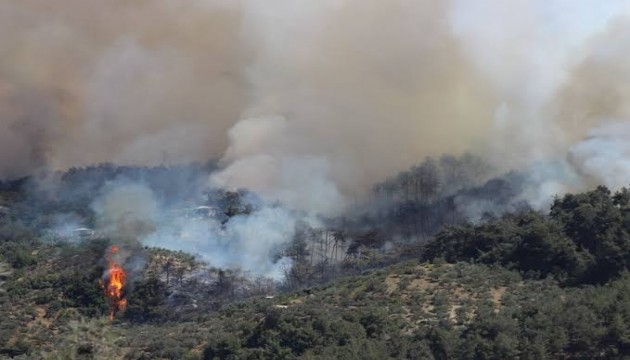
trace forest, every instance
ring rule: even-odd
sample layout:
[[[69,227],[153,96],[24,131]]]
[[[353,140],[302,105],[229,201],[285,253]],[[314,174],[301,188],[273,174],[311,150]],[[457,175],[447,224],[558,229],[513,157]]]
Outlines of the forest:
[[[623,358],[630,354],[630,189],[614,191],[602,186],[586,192],[556,196],[544,211],[532,209],[519,197],[527,181],[522,174],[510,173],[493,178],[491,168],[473,156],[431,158],[375,186],[368,202],[337,217],[322,218],[315,224],[300,214],[289,239],[267,254],[276,261],[288,259],[279,278],[268,277],[233,266],[216,266],[194,253],[145,245],[141,241],[104,233],[84,238],[53,231],[63,213],[82,219],[82,227],[99,229],[99,215],[92,204],[109,182],[122,178],[147,185],[165,207],[206,206],[218,209],[215,219],[194,219],[190,221],[216,221],[219,231],[228,231],[233,223],[265,211],[263,207],[282,208],[283,204],[265,204],[248,190],[230,191],[206,188],[203,179],[217,167],[214,163],[151,168],[123,167],[108,164],[56,173],[54,186],[43,187],[31,177],[0,183],[0,357],[23,359],[268,359],[360,359],[410,358],[415,359],[534,359],[557,358],[594,359]],[[125,263],[129,280],[123,289],[127,305],[112,321],[107,318],[111,304],[103,292],[104,256],[113,243],[124,244],[130,254]],[[484,204],[472,209],[470,203]]]

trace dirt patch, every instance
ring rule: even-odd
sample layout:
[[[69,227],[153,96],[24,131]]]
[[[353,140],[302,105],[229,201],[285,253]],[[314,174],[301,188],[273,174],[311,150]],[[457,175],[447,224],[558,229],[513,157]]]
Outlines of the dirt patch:
[[[32,321],[29,321],[26,325],[27,328],[40,327],[50,328],[52,324],[51,320],[46,318],[47,309],[43,306],[38,306],[35,310],[35,315]]]
[[[491,299],[495,306],[495,311],[497,314],[500,310],[502,306],[502,298],[507,289],[506,287],[497,287],[499,288],[492,289],[491,292]]]
[[[437,284],[424,277],[420,277],[422,278],[417,278],[411,281],[411,282],[408,288],[410,290],[429,290],[435,288]]]
[[[398,288],[398,285],[400,281],[400,279],[399,275],[395,274],[390,274],[385,280],[385,284],[387,288],[386,291],[387,294],[390,295],[395,292]]]
[[[304,303],[305,297],[301,297],[299,298],[293,299],[289,301],[288,305],[299,305],[303,303]]]

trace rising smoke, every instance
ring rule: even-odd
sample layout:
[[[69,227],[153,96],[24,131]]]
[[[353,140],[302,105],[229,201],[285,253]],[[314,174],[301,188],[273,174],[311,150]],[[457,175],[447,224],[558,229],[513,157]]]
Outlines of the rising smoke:
[[[309,219],[308,216],[298,216],[284,207],[260,205],[258,209],[250,214],[237,215],[224,222],[220,217],[208,218],[191,213],[180,206],[169,206],[159,201],[157,195],[144,183],[123,178],[119,178],[106,184],[92,206],[98,220],[96,227],[99,234],[111,239],[121,248],[117,256],[119,261],[128,267],[130,259],[137,262],[137,258],[132,257],[134,248],[144,245],[185,251],[214,266],[239,269],[244,271],[279,279],[290,266],[290,260],[281,256],[285,245],[291,241],[298,219]],[[316,220],[310,219],[315,226]]]
[[[227,254],[218,261],[247,264],[266,273],[275,272],[274,264],[256,257],[289,240],[295,220],[290,209],[331,216],[342,213],[352,201],[362,197],[373,184],[432,155],[470,151],[481,155],[501,172],[516,169],[528,174],[520,199],[543,208],[555,194],[583,189],[601,183],[617,188],[629,182],[630,67],[627,62],[630,11],[619,1],[601,2],[596,12],[589,1],[434,0],[371,2],[356,0],[322,0],[318,1],[268,0],[119,1],[70,0],[55,4],[38,0],[0,1],[0,177],[7,178],[97,163],[152,165],[221,159],[221,170],[209,176],[208,185],[230,189],[248,188],[258,193],[267,203],[278,201],[287,207],[263,208],[254,218],[235,218],[225,230],[198,228],[210,242],[194,245],[205,253]],[[159,225],[166,212],[156,196],[140,184],[113,184],[94,206],[100,228],[167,246],[170,230]],[[254,233],[269,233],[265,240],[249,240]],[[485,210],[474,206],[475,214]]]
[[[12,102],[16,109],[2,118],[7,139],[22,138],[23,150],[4,140],[13,155],[0,165],[2,175],[21,175],[39,167],[64,168],[108,161],[125,164],[156,164],[164,162],[190,161],[222,156],[228,145],[227,131],[241,118],[285,117],[288,141],[274,146],[282,155],[313,158],[315,167],[328,167],[338,191],[349,193],[412,163],[425,154],[463,151],[486,130],[492,112],[488,88],[461,51],[458,40],[451,35],[446,3],[433,1],[378,3],[323,1],[307,5],[287,1],[259,2],[196,1],[179,4],[168,1],[99,3],[74,0],[53,6],[34,1],[16,2],[2,1],[2,34],[9,34],[0,55],[4,60],[0,74],[5,94],[1,99]],[[233,174],[234,187],[253,180]],[[29,122],[23,121],[30,111],[43,107]],[[277,172],[293,172],[285,165],[280,165]],[[23,92],[22,101],[11,100]]]
[[[0,5],[0,31],[2,39],[0,50],[0,145],[0,176],[7,177],[25,175],[43,167],[57,169],[106,162],[125,164],[154,164],[201,160],[221,153],[226,145],[224,134],[239,116],[245,103],[242,69],[248,61],[246,39],[241,36],[241,7],[237,1],[192,1],[188,2],[156,1],[113,1],[107,2],[75,0],[53,3],[35,0],[17,2],[1,0]]]

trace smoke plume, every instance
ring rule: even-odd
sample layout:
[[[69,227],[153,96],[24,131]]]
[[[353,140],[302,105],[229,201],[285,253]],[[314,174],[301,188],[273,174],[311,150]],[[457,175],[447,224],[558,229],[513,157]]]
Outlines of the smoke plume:
[[[630,121],[624,122],[610,122],[593,129],[589,133],[589,137],[573,146],[570,150],[570,162],[583,176],[588,185],[593,186],[602,184],[614,189],[630,185]]]
[[[97,218],[97,232],[113,240],[120,248],[119,256],[121,261],[137,268],[138,259],[131,257],[133,250],[145,245],[176,250],[182,250],[195,255],[212,266],[239,269],[257,274],[279,279],[290,265],[290,260],[281,256],[285,246],[291,241],[298,219],[304,219],[284,207],[259,205],[257,210],[249,214],[237,215],[223,223],[219,217],[209,218],[192,214],[182,203],[172,207],[159,201],[157,196],[146,184],[121,178],[110,182],[103,187],[101,195],[96,198],[92,206]]]
[[[194,1],[179,3],[164,0],[130,2],[117,0],[109,2],[74,0],[54,4],[37,0],[15,1],[1,0],[0,5],[0,32],[3,45],[0,49],[0,177],[22,176],[42,168],[60,169],[104,162],[124,164],[154,164],[201,160],[221,153],[226,143],[224,134],[241,112],[245,98],[241,68],[248,62],[246,40],[240,36],[242,9],[237,1]]]
[[[630,10],[620,2],[605,2],[595,11],[589,1],[434,0],[371,2],[356,0],[322,0],[314,2],[279,0],[106,1],[70,0],[54,4],[40,0],[0,1],[0,177],[15,177],[45,170],[104,163],[152,165],[222,158],[222,170],[210,176],[209,184],[230,189],[246,187],[258,192],[267,202],[279,201],[291,208],[329,215],[336,215],[374,183],[415,164],[428,155],[477,152],[501,170],[519,169],[531,174],[524,199],[540,205],[557,193],[582,188],[600,182],[616,187],[626,184],[630,70],[627,61]],[[122,223],[121,216],[101,219],[109,226]],[[125,233],[136,228],[126,225],[118,228]]]
[[[124,180],[116,180],[105,185],[103,189],[103,195],[95,200],[92,206],[98,221],[97,225],[99,229],[110,237],[119,241],[134,241],[154,232],[157,226],[160,206],[149,188],[139,183],[128,182]]]
[[[0,165],[2,176],[23,175],[42,167],[59,169],[108,161],[123,164],[155,164],[221,157],[228,146],[228,131],[241,117],[245,123],[233,128],[231,136],[238,137],[253,117],[285,117],[284,134],[293,138],[275,146],[274,161],[278,163],[269,176],[282,180],[270,192],[275,197],[283,186],[283,173],[293,173],[292,164],[311,162],[313,173],[323,169],[331,174],[320,181],[332,197],[337,191],[347,196],[398,169],[412,164],[427,153],[458,152],[467,149],[471,141],[483,134],[490,116],[489,89],[465,57],[450,30],[447,4],[433,1],[378,3],[324,1],[306,6],[287,1],[258,2],[194,1],[181,4],[165,1],[122,2],[70,1],[54,6],[33,0],[21,2],[1,1],[0,33],[4,34],[0,78],[3,90],[0,99],[11,104],[2,115],[4,157]],[[247,176],[231,169],[232,186],[248,185]],[[291,199],[299,189],[279,198],[299,205],[303,199]]]

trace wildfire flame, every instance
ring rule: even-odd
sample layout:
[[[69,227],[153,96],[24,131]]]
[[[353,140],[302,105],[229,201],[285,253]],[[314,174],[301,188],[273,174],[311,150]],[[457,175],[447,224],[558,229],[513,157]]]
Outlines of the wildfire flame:
[[[105,274],[104,289],[105,294],[110,301],[110,310],[109,317],[112,321],[117,313],[124,310],[127,305],[127,301],[124,297],[123,290],[126,278],[126,273],[122,266],[116,262],[115,255],[119,250],[117,246],[112,245],[107,254],[107,262],[108,264],[107,273]]]

